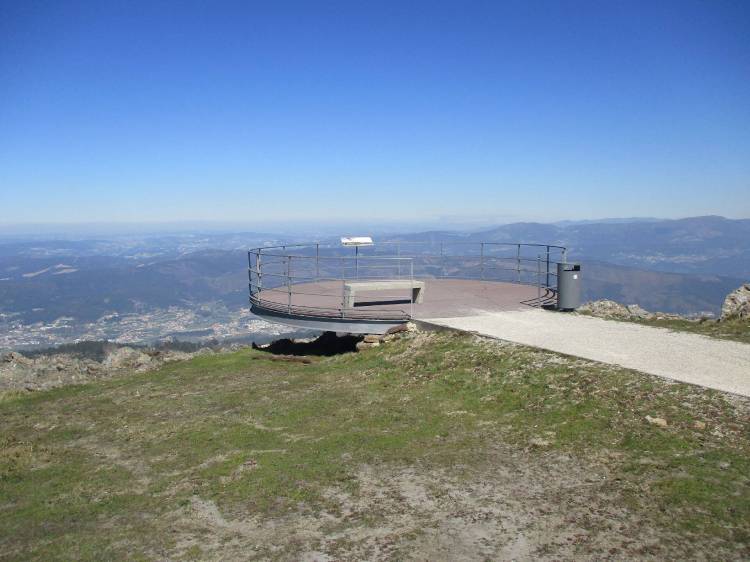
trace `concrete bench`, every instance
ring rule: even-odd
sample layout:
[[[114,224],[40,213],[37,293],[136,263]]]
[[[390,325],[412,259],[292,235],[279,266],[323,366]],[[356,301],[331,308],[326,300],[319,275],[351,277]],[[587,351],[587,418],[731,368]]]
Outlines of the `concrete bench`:
[[[422,303],[424,295],[425,285],[424,281],[402,280],[379,280],[375,281],[359,281],[345,282],[344,289],[345,303],[345,307],[350,308],[354,307],[355,296],[357,292],[394,290],[409,289],[412,291],[412,301],[415,303]]]

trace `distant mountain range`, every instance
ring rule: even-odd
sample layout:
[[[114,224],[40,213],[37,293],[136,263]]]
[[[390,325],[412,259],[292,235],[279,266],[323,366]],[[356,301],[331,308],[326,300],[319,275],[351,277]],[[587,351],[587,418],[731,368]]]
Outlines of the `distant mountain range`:
[[[750,279],[750,219],[733,220],[715,216],[706,216],[674,220],[647,220],[636,222],[599,222],[566,224],[516,223],[472,233],[441,232],[437,231],[409,234],[398,238],[409,240],[470,241],[547,243],[565,246],[569,249],[569,259],[585,261],[592,260],[614,263],[621,266],[668,272]]]
[[[750,219],[734,220],[716,216],[705,216],[673,220],[646,219],[634,221],[630,219],[547,224],[541,223],[515,223],[473,233],[463,233],[434,231],[401,235],[398,239],[411,241],[506,242],[549,243],[568,247],[568,260],[583,262],[585,299],[608,298],[626,303],[638,303],[646,309],[680,313],[718,312],[726,294],[750,278]]]
[[[571,226],[597,224],[620,224],[646,222],[658,222],[665,219],[650,217],[628,217],[626,218],[608,218],[600,219],[578,220],[563,220],[554,222],[555,225],[564,227]]]
[[[577,258],[602,260],[629,267],[637,267],[662,271],[706,275],[717,275],[750,278],[750,220],[733,220],[710,216],[668,221],[609,224],[576,225],[563,228],[556,236],[569,248],[572,256]]]

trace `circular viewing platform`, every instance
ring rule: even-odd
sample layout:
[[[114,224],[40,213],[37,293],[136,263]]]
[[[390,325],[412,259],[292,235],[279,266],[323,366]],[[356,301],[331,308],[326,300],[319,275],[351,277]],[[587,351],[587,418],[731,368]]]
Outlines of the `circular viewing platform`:
[[[383,333],[392,327],[412,319],[421,320],[472,315],[477,313],[512,310],[528,307],[552,306],[556,303],[557,263],[565,261],[565,248],[555,245],[491,243],[425,243],[391,242],[357,248],[318,244],[257,248],[249,251],[249,283],[251,311],[264,319],[302,328],[353,333]]]

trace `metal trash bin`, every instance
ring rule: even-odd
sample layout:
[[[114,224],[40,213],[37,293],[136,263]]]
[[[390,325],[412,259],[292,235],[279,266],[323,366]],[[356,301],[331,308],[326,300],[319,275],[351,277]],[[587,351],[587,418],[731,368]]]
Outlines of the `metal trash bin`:
[[[557,266],[558,299],[557,309],[563,311],[571,311],[580,306],[581,290],[581,269],[580,264],[558,263]]]

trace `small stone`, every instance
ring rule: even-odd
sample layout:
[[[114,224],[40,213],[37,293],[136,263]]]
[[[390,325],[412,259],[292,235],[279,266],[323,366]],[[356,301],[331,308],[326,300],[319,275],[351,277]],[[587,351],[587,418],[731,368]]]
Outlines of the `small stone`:
[[[284,355],[268,355],[267,359],[274,361],[299,363],[306,364],[310,364],[314,361],[310,357],[306,356]]]
[[[626,310],[631,316],[636,318],[645,319],[653,317],[653,314],[639,306],[638,304],[632,304],[626,306]]]
[[[543,447],[551,445],[551,441],[546,439],[540,438],[534,438],[530,439],[529,444],[534,447]]]
[[[363,341],[367,343],[379,344],[382,338],[378,335],[372,334],[368,334],[364,336]]]
[[[693,428],[698,430],[702,430],[706,428],[706,426],[705,422],[704,422],[697,420],[693,422]]]
[[[725,470],[729,468],[731,466],[729,462],[723,461],[718,464],[718,465],[720,469]]]
[[[652,417],[648,415],[647,414],[646,419],[650,424],[655,425],[661,427],[667,427],[668,425],[667,421],[665,419],[657,417]]]

